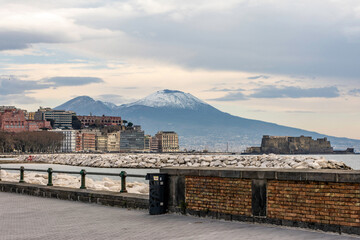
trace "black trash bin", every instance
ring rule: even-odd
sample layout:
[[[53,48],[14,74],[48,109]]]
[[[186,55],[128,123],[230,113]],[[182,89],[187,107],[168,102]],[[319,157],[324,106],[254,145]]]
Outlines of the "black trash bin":
[[[146,175],[146,179],[149,180],[149,211],[150,215],[155,215],[162,214],[166,213],[167,209],[167,184],[168,178],[167,174],[155,173],[150,173]]]

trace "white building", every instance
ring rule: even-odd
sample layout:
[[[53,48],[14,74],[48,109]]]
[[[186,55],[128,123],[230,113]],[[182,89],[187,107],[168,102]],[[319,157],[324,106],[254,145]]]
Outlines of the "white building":
[[[62,142],[62,145],[60,149],[60,152],[75,152],[76,146],[76,130],[66,130],[57,129],[53,130],[50,131],[52,131],[62,133],[64,134],[64,138]]]

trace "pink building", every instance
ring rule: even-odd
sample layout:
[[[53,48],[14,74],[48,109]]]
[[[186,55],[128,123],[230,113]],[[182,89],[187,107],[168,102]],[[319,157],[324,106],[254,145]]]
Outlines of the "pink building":
[[[0,131],[11,132],[15,132],[15,133],[27,131],[38,131],[41,129],[48,128],[46,129],[51,129],[51,127],[50,122],[46,121],[41,121],[27,120],[25,117],[25,113],[23,110],[17,109],[13,107],[14,108],[1,108],[0,111]]]

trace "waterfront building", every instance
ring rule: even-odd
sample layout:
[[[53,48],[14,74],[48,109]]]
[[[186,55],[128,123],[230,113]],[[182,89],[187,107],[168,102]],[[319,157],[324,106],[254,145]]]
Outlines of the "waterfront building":
[[[89,133],[84,133],[82,134],[83,140],[83,150],[86,151],[93,151],[97,150],[95,148],[95,134]]]
[[[37,112],[35,112],[34,119],[37,120],[43,120],[52,121],[53,123],[53,127],[56,128],[67,129],[71,129],[72,127],[72,118],[75,114],[75,113],[71,111],[59,110],[54,110],[50,108],[43,108],[41,106]]]
[[[144,137],[144,131],[141,131],[141,128],[137,127],[136,130],[134,128],[120,131],[120,152],[125,152],[140,151],[144,151],[144,142],[145,144]]]
[[[27,131],[38,131],[42,129],[51,129],[50,122],[43,120],[37,120],[39,121],[31,120],[27,120],[25,117],[25,113],[24,111],[11,106],[1,106],[0,109],[0,131],[11,132],[15,132],[15,133]]]
[[[144,138],[144,151],[146,152],[150,152],[151,150],[151,138],[153,138],[149,135],[145,135]]]
[[[96,150],[95,146],[96,146],[95,142],[96,134],[94,133],[87,132],[77,131],[76,136],[76,149],[77,153],[79,151],[92,152]]]
[[[158,141],[158,144],[159,152],[178,152],[179,150],[179,146],[178,135],[176,132],[172,131],[159,131],[155,136]]]
[[[122,125],[122,121],[121,117],[110,116],[106,116],[104,115],[102,116],[78,116],[76,117],[80,120],[83,127],[94,125],[101,126],[113,126]]]
[[[110,152],[119,152],[120,150],[120,131],[116,132],[110,133],[107,134],[107,151]]]
[[[62,144],[60,148],[60,152],[75,152],[76,150],[76,130],[69,130],[55,129],[50,131],[62,133],[64,136],[63,141],[62,139]]]
[[[159,140],[155,137],[157,136],[152,136],[150,140],[150,151],[153,152],[159,152]]]
[[[107,139],[108,139],[107,135],[96,135],[95,140],[96,147],[95,145],[96,151],[104,152],[107,151]]]

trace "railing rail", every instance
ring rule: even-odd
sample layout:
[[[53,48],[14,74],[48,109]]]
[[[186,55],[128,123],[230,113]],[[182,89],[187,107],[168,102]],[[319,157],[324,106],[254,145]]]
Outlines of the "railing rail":
[[[93,172],[89,171],[88,173],[85,169],[81,169],[80,171],[68,171],[54,170],[51,168],[46,169],[48,170],[42,169],[36,169],[28,168],[26,169],[22,166],[19,168],[2,168],[0,165],[0,170],[20,171],[20,176],[19,183],[23,183],[25,182],[24,177],[25,170],[27,171],[34,172],[43,172],[48,173],[48,182],[47,186],[53,186],[52,179],[52,174],[55,173],[76,174],[80,174],[81,178],[81,184],[80,189],[86,189],[85,176],[88,175],[110,176],[119,176],[121,179],[121,188],[120,192],[122,193],[126,193],[127,192],[126,187],[126,177],[144,178],[145,180],[146,176],[147,175],[135,174],[127,174],[126,171],[122,171],[119,173],[111,173]],[[1,180],[1,174],[0,176],[0,182]]]

